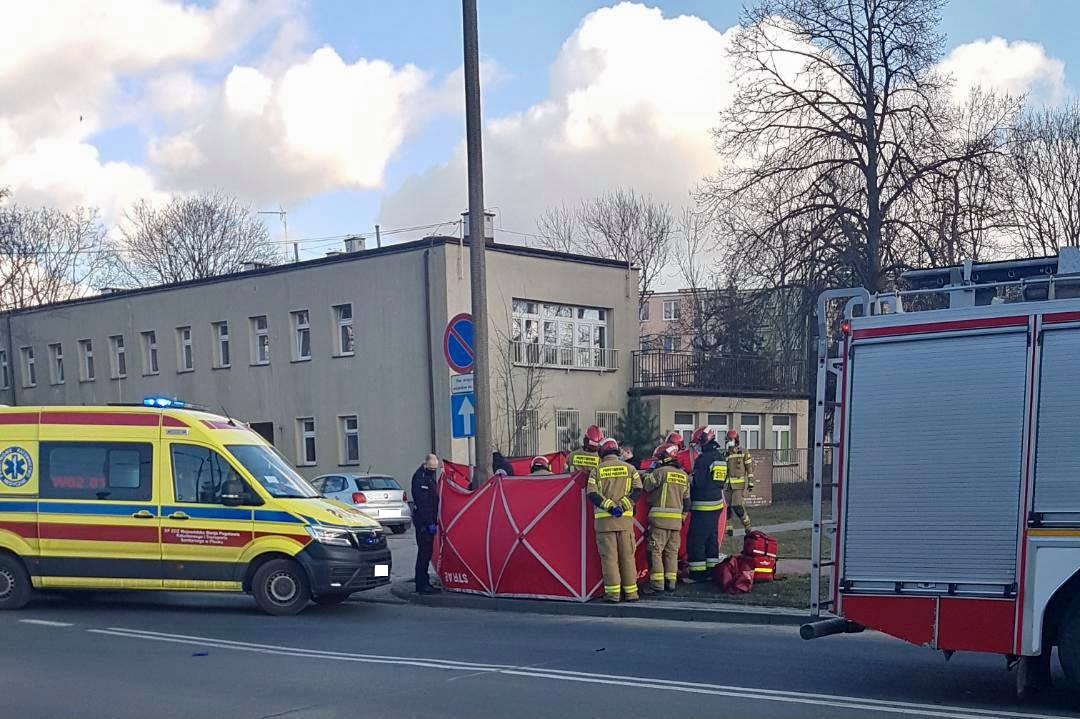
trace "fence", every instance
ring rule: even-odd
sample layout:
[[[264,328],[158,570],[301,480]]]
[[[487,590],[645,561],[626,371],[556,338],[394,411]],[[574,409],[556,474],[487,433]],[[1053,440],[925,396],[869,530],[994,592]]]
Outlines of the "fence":
[[[804,359],[784,360],[762,355],[708,355],[686,352],[666,352],[649,350],[633,352],[633,387],[641,389],[676,388],[719,391],[732,390],[804,394],[807,390]]]
[[[576,347],[511,341],[510,346],[511,361],[516,365],[571,369],[587,369],[605,371],[619,370],[619,350],[596,347]]]

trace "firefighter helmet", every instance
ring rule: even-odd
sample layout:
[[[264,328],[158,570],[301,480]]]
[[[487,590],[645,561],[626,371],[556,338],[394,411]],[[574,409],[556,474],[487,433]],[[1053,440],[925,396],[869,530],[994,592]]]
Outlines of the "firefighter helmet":
[[[739,435],[737,431],[732,429],[726,433],[726,439],[733,441],[737,444],[739,441]]]
[[[530,469],[534,472],[540,470],[549,471],[551,470],[551,466],[550,462],[546,456],[541,455],[533,458]]]
[[[598,453],[600,457],[619,454],[620,448],[618,441],[613,438],[604,438],[599,444],[598,449]]]
[[[715,431],[708,427],[703,427],[700,431],[698,442],[699,446],[703,448],[715,441],[716,437]]]
[[[666,439],[666,444],[670,444],[674,445],[680,449],[682,449],[684,445],[684,438],[682,433],[678,431],[671,431]]]
[[[583,438],[583,448],[589,451],[593,451],[597,450],[600,444],[604,439],[604,433],[597,425],[591,425],[585,432]]]
[[[657,457],[661,463],[669,462],[670,463],[678,462],[679,447],[671,443],[667,444],[663,445],[657,449]]]

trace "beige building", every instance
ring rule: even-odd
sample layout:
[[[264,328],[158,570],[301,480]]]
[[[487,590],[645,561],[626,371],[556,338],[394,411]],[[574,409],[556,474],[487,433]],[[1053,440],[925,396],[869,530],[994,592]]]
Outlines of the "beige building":
[[[347,468],[388,472],[406,480],[428,450],[463,463],[468,460],[469,442],[451,437],[450,372],[443,358],[443,337],[448,318],[470,310],[469,246],[454,238],[439,237],[385,248],[347,252],[310,261],[258,269],[212,279],[108,294],[6,314],[0,329],[0,402],[13,405],[133,403],[154,395],[177,397],[248,421],[309,476]],[[631,350],[638,348],[637,279],[623,263],[490,243],[487,256],[494,439],[507,456],[555,450],[572,420],[578,427],[598,421],[611,429],[631,386]]]

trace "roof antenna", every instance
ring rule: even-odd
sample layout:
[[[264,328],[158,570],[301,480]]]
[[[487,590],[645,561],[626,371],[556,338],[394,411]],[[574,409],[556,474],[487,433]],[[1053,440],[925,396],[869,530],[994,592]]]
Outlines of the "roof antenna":
[[[226,417],[229,425],[235,427],[237,426],[229,414],[227,410],[224,405],[221,406],[222,411]]]

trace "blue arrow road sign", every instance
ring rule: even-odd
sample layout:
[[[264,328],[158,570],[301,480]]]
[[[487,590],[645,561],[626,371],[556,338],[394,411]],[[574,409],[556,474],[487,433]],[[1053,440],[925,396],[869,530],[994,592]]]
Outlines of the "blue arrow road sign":
[[[450,404],[452,424],[452,438],[466,438],[473,437],[475,433],[474,421],[475,394],[469,393],[450,396]]]
[[[472,345],[473,335],[473,323],[471,315],[464,313],[455,316],[449,322],[444,333],[444,354],[449,367],[456,373],[465,374],[473,371],[474,357]]]

